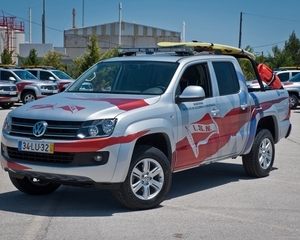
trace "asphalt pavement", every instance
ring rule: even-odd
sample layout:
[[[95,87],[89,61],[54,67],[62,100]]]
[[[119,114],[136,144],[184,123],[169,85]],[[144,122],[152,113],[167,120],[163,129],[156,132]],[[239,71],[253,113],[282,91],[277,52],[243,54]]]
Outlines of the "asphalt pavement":
[[[71,240],[126,239],[130,240],[141,239],[153,240],[168,239],[197,239],[259,240],[271,239],[286,240],[300,239],[300,161],[299,157],[300,109],[292,110],[291,118],[293,129],[290,137],[282,140],[276,145],[276,156],[273,169],[268,177],[262,178],[250,178],[245,174],[240,158],[223,161],[194,169],[174,174],[172,186],[168,195],[164,202],[157,208],[145,211],[131,211],[124,208],[116,201],[108,190],[101,190],[94,188],[80,188],[64,186],[52,194],[45,196],[28,196],[18,191],[11,183],[7,173],[0,169],[0,240],[49,240],[58,239]],[[1,127],[6,114],[10,111],[0,109],[0,119]]]

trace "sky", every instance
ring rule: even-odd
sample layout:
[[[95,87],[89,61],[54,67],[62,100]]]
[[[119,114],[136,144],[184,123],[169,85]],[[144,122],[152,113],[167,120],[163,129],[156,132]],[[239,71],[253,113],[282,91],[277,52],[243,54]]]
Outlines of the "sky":
[[[212,0],[208,1],[198,0],[0,0],[0,17],[15,17],[15,21],[23,21],[25,25],[25,42],[42,43],[42,21],[43,7],[45,1],[45,35],[46,43],[53,43],[54,47],[63,47],[63,30],[71,29],[73,24],[73,8],[76,13],[75,24],[77,28],[104,24],[119,21],[120,12],[118,5],[122,4],[121,21],[132,22],[143,25],[184,33],[184,41],[192,41],[211,42],[244,48],[248,46],[252,47],[255,53],[267,55],[272,53],[272,47],[276,45],[282,50],[285,43],[293,32],[300,38],[300,0],[287,0],[283,1],[265,0]],[[30,26],[31,24],[31,39],[30,36]]]

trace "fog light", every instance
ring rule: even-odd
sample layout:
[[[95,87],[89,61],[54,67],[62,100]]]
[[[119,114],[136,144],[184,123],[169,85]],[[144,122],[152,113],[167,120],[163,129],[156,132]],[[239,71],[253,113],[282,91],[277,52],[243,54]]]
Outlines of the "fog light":
[[[98,154],[94,156],[94,160],[97,162],[101,162],[103,160],[103,156],[100,154]]]

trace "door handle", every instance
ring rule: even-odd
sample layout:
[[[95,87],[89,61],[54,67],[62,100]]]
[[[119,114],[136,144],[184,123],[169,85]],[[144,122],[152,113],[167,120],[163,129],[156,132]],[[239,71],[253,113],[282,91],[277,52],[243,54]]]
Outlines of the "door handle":
[[[214,107],[211,111],[212,115],[215,116],[220,112],[219,109],[215,108]]]

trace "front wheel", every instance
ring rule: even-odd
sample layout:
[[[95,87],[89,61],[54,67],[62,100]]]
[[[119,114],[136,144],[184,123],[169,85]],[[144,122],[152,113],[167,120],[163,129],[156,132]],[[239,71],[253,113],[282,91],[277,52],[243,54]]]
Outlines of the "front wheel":
[[[133,154],[132,160],[126,179],[121,185],[119,189],[112,190],[113,193],[117,200],[126,207],[135,210],[149,209],[158,206],[164,199],[170,187],[172,176],[170,168],[170,162],[163,152],[158,149],[157,148],[145,145],[137,146]]]
[[[10,179],[14,186],[20,191],[26,194],[31,195],[42,195],[49,194],[53,192],[60,187],[60,184],[49,183],[45,181],[40,180],[36,178],[31,178],[25,177],[22,179],[13,177],[10,173],[9,175]]]
[[[291,110],[292,109],[296,109],[298,105],[298,100],[297,96],[296,96],[292,94],[292,95],[289,96],[289,101]]]
[[[275,147],[273,137],[269,130],[265,129],[260,129],[257,133],[253,143],[251,151],[246,155],[242,156],[242,159],[245,172],[250,176],[255,177],[263,177],[268,176],[272,168],[274,161],[275,151]]]
[[[23,104],[25,104],[29,102],[35,101],[36,100],[36,96],[35,96],[34,92],[30,91],[31,92],[27,92],[23,95],[22,100]]]

